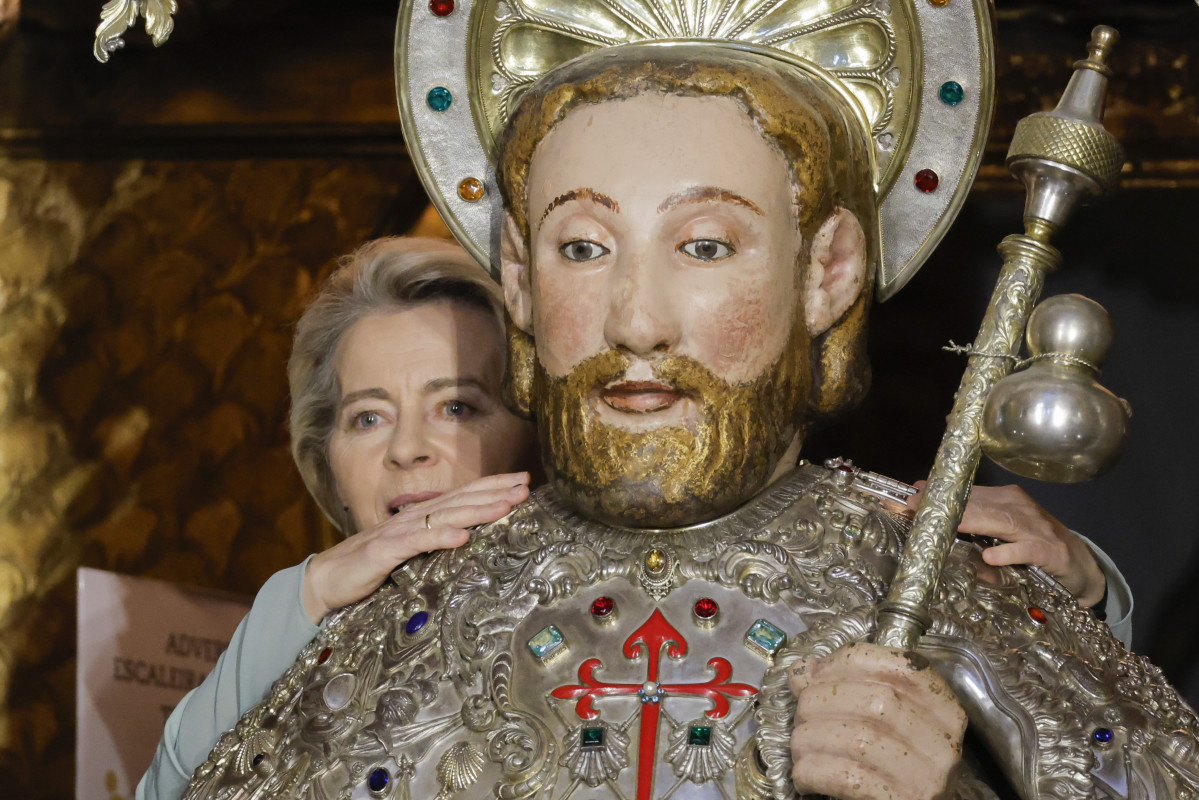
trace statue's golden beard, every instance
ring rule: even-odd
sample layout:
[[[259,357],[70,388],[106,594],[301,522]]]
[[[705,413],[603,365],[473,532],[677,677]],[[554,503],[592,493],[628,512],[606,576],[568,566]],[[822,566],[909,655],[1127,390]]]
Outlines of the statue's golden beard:
[[[693,423],[632,431],[602,422],[597,415],[598,391],[622,376],[629,365],[627,357],[609,349],[589,358],[564,377],[550,377],[537,361],[533,402],[547,475],[564,499],[587,516],[616,525],[653,528],[679,527],[706,521],[735,509],[764,487],[801,425],[810,383],[807,361],[793,334],[791,343],[766,373],[746,383],[729,384],[689,357],[673,355],[654,363],[655,378],[694,399],[701,413]]]

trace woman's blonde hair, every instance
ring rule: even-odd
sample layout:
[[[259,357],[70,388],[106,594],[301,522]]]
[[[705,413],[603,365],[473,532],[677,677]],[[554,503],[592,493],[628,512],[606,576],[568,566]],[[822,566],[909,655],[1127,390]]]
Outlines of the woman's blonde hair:
[[[496,337],[503,335],[503,304],[499,287],[477,263],[455,243],[438,239],[390,237],[370,241],[345,257],[297,322],[288,368],[291,399],[290,422],[292,455],[306,486],[326,516],[346,535],[355,532],[354,523],[338,494],[329,458],[329,448],[342,392],[336,368],[336,354],[342,338],[356,322],[370,315],[407,309],[427,302],[448,301],[492,313],[497,321]]]

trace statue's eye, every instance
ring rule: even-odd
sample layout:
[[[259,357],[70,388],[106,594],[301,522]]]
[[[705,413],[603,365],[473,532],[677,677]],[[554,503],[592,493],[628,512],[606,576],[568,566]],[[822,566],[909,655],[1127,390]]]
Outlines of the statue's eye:
[[[584,262],[597,259],[609,253],[609,249],[595,242],[584,240],[575,240],[563,244],[559,249],[560,253],[568,260],[576,262]]]
[[[714,239],[697,239],[682,243],[677,249],[681,252],[698,260],[709,262],[721,260],[727,258],[737,252],[728,243]]]

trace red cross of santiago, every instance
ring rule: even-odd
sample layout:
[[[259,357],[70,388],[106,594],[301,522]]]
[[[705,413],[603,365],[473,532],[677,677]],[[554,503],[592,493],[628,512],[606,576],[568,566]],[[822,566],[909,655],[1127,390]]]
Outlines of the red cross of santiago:
[[[584,720],[595,719],[599,713],[594,706],[595,699],[609,696],[639,694],[642,702],[640,718],[637,800],[651,800],[661,700],[672,695],[687,695],[704,697],[712,701],[713,707],[704,713],[711,719],[720,719],[729,713],[729,697],[751,697],[758,691],[755,687],[740,683],[727,683],[732,675],[732,666],[727,659],[720,657],[711,658],[707,663],[716,673],[706,682],[689,684],[659,683],[659,668],[662,649],[675,661],[687,654],[687,641],[666,619],[658,609],[651,616],[624,642],[623,651],[626,658],[633,659],[648,654],[648,674],[646,682],[639,684],[617,684],[600,682],[594,674],[603,665],[599,658],[591,658],[583,661],[578,670],[580,685],[563,686],[552,690],[552,696],[559,699],[577,699],[576,714]]]

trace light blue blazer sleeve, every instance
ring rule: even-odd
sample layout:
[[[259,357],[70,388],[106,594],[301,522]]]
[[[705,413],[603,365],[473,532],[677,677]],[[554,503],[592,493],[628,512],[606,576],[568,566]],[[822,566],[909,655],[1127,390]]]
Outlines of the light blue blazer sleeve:
[[[301,650],[319,631],[304,611],[301,596],[302,581],[310,556],[304,562],[275,574],[263,585],[247,615],[238,626],[227,648],[205,680],[182,699],[167,720],[163,736],[150,767],[136,788],[136,800],[179,800],[195,769],[203,763],[221,735],[232,728],[244,713],[261,701],[268,689],[295,660]]]
[[[1086,537],[1074,532],[1090,549],[1105,577],[1107,589],[1106,620],[1113,633],[1127,648],[1131,649],[1132,637],[1132,615],[1134,604],[1131,589],[1120,571],[1111,558],[1093,542]]]

